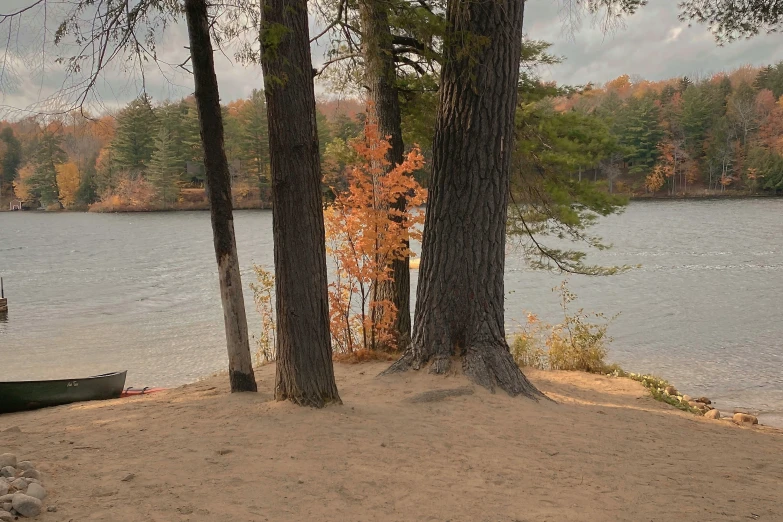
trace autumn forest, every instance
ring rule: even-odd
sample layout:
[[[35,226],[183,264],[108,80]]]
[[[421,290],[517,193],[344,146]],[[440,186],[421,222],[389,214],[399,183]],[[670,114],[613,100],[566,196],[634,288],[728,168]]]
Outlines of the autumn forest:
[[[635,197],[776,194],[783,190],[783,62],[759,68],[749,66],[703,78],[684,77],[655,82],[624,75],[603,85],[561,86],[540,80],[538,66],[558,60],[547,54],[547,43],[529,41],[524,52],[527,64],[519,80],[517,171],[534,169],[593,184],[600,191]],[[0,123],[0,199],[7,210],[9,200],[20,199],[29,208],[107,211],[207,208],[198,118],[193,98],[160,102],[144,95],[114,113],[96,116],[80,113],[49,119],[30,118]],[[252,96],[223,105],[226,151],[230,167],[235,208],[264,208],[270,205],[268,126],[266,102],[262,91],[253,91]],[[348,188],[347,171],[357,158],[351,142],[362,134],[365,109],[357,99],[318,102],[317,120],[325,199],[330,200]],[[419,143],[425,160],[429,162],[437,100],[433,92],[400,92],[405,143]],[[415,177],[425,184],[426,162]]]

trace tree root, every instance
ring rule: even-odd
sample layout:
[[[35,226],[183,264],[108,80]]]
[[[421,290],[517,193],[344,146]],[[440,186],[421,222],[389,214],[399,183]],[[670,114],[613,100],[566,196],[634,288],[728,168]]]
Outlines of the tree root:
[[[505,347],[497,345],[469,348],[461,358],[462,364],[462,371],[470,380],[494,393],[496,388],[500,388],[513,397],[521,395],[537,401],[541,399],[552,400],[540,391],[528,380],[514,361],[511,355]],[[455,358],[443,355],[428,355],[412,346],[394,363],[379,375],[383,376],[404,372],[412,369],[419,370],[429,365],[429,373],[442,375],[448,372]]]

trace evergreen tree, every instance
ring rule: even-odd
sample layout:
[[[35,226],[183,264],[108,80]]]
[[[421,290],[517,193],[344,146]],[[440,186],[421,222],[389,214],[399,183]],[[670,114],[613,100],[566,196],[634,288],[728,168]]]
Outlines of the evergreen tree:
[[[265,95],[263,90],[253,90],[250,100],[250,104],[246,105],[246,109],[242,136],[243,158],[246,163],[246,169],[260,186],[266,186],[269,182],[267,171],[269,163],[269,145],[268,122]]]
[[[155,140],[154,149],[150,162],[147,178],[157,190],[157,194],[165,207],[174,203],[179,193],[179,182],[182,176],[183,164],[176,152],[175,142],[170,131],[164,127],[159,130]]]
[[[182,158],[187,162],[197,163],[198,165],[202,165],[204,160],[197,109],[193,103],[182,102],[182,117],[179,130],[182,149]]]
[[[783,94],[783,61],[776,63],[775,66],[769,65],[761,69],[755,81],[755,86],[758,90],[769,89],[773,94],[776,99],[780,98]]]
[[[0,184],[5,183],[9,184],[16,179],[22,159],[22,147],[20,142],[14,134],[13,129],[7,127],[0,131],[0,139],[6,147],[0,163]]]
[[[82,176],[79,187],[76,193],[76,202],[80,205],[89,205],[99,200],[97,188],[97,168],[96,170],[97,155],[92,157],[90,161],[88,161]]]
[[[681,123],[685,138],[687,148],[693,158],[699,158],[703,156],[703,144],[712,123],[716,116],[707,91],[703,86],[691,85],[683,92],[682,99]]]
[[[615,131],[618,136],[620,144],[628,148],[625,158],[629,165],[629,173],[645,173],[652,169],[656,162],[659,155],[658,146],[663,136],[663,131],[659,123],[660,116],[658,107],[651,95],[640,98],[633,97],[629,99],[615,125]]]
[[[29,178],[28,183],[31,193],[38,199],[42,206],[47,207],[55,203],[59,203],[59,190],[57,182],[57,175],[56,166],[67,161],[67,156],[61,147],[61,137],[55,133],[45,130],[34,146],[35,153],[32,158],[34,169],[33,175]]]
[[[117,118],[117,128],[115,138],[112,143],[113,159],[117,169],[135,174],[144,174],[149,164],[154,147],[157,123],[157,118],[153,110],[150,97],[146,95],[142,95],[120,112]]]

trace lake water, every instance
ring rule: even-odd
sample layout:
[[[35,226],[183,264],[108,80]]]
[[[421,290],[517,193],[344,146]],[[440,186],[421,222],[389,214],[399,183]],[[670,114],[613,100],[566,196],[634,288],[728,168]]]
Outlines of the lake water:
[[[225,341],[208,212],[141,214],[18,213],[0,213],[0,266],[10,307],[7,317],[0,317],[0,380],[81,376],[128,368],[128,385],[167,386],[189,382],[226,366]],[[673,382],[685,394],[710,396],[722,410],[745,406],[765,413],[763,422],[783,425],[783,199],[633,202],[623,214],[603,219],[593,230],[615,246],[589,259],[600,264],[642,264],[642,268],[611,277],[570,277],[570,287],[579,297],[576,304],[586,310],[620,315],[611,326],[610,360],[631,371],[655,373]],[[558,296],[551,291],[564,277],[527,268],[519,252],[510,247],[507,262],[507,326],[512,330],[530,310],[551,323],[559,320]],[[236,231],[245,287],[250,283],[252,262],[273,268],[271,213],[263,211],[236,212]],[[250,295],[246,292],[250,329],[256,331],[258,322]]]

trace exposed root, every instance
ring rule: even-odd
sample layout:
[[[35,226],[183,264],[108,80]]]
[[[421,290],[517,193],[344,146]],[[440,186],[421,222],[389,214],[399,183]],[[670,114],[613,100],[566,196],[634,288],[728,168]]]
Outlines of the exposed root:
[[[465,351],[462,360],[462,371],[470,380],[494,393],[496,388],[502,389],[512,396],[521,395],[537,401],[541,399],[551,400],[541,392],[528,380],[514,361],[507,349],[499,344],[489,346],[473,347]],[[427,355],[411,347],[393,364],[379,375],[389,375],[404,372],[411,369],[418,370],[429,365],[429,373],[441,375],[447,373],[451,367],[453,358],[445,355]]]
[[[542,398],[549,399],[536,388],[525,376],[513,360],[509,352],[498,346],[493,346],[481,350],[473,349],[469,350],[463,359],[463,373],[474,382],[486,388],[494,393],[496,387],[502,389],[512,396],[522,395],[537,401]]]

